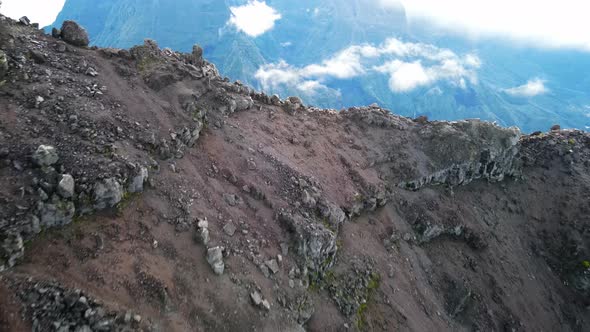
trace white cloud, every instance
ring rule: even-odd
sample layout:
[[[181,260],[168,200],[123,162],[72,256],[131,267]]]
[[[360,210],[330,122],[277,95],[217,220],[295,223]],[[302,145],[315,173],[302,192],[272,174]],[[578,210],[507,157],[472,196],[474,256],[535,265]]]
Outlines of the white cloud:
[[[234,26],[241,31],[252,37],[256,37],[261,35],[270,30],[274,27],[275,21],[281,19],[281,15],[273,8],[269,6],[263,1],[258,1],[250,1],[246,4],[242,6],[230,7],[231,15],[228,24]]]
[[[538,78],[530,80],[525,84],[517,87],[503,90],[508,94],[517,97],[532,97],[543,94],[547,93],[549,90],[545,86],[545,81]]]
[[[4,15],[14,19],[18,19],[23,16],[27,16],[31,21],[39,23],[42,28],[54,22],[55,19],[63,7],[65,0],[3,0],[0,10]]]
[[[320,64],[314,64],[306,66],[302,69],[301,74],[306,77],[314,77],[329,76],[341,79],[345,79],[355,77],[364,72],[363,66],[361,64],[361,54],[358,47],[350,47],[338,53],[334,57],[324,61]]]
[[[482,0],[377,0],[383,5],[399,6],[402,2],[410,22],[417,20],[434,24],[441,27],[450,29],[461,34],[467,34],[473,37],[498,37],[525,42],[544,47],[567,47],[590,51],[590,21],[587,16],[590,11],[590,2],[581,0],[542,1],[534,0],[497,0],[493,1]]]
[[[313,81],[305,81],[297,85],[296,88],[303,93],[307,95],[315,95],[318,91],[323,89],[327,89],[327,87],[319,82],[320,81],[316,81],[312,80]]]
[[[397,92],[404,92],[413,90],[417,87],[429,84],[433,78],[428,75],[419,60],[411,63],[405,62],[399,60],[395,60],[375,69],[385,73],[389,72],[390,76],[389,85],[392,91]]]
[[[283,42],[279,44],[283,47],[287,47],[292,46],[292,42],[288,41],[287,42]]]
[[[290,65],[283,61],[275,64],[268,64],[259,68],[255,75],[265,90],[274,90],[282,86],[290,86],[307,92],[323,88],[327,88],[331,79],[350,79],[372,73],[381,73],[389,76],[389,86],[392,92],[401,93],[428,86],[440,81],[445,81],[456,86],[465,88],[467,83],[476,84],[477,80],[476,70],[481,66],[481,60],[474,54],[459,56],[450,50],[442,49],[430,44],[404,42],[395,38],[390,38],[380,45],[353,45],[337,53],[333,56],[317,64],[313,64],[298,68]]]

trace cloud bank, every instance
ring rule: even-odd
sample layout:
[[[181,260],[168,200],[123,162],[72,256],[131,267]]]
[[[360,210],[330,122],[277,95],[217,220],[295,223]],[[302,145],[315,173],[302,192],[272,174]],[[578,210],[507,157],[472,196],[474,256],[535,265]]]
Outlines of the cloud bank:
[[[512,96],[519,97],[532,97],[544,94],[550,91],[545,87],[545,81],[538,78],[536,78],[528,81],[527,83],[520,86],[503,90],[508,94]]]
[[[312,94],[321,89],[327,89],[330,80],[347,80],[370,74],[378,74],[387,75],[390,90],[395,93],[403,93],[411,91],[417,88],[430,86],[442,81],[463,88],[469,83],[477,84],[477,70],[481,65],[481,60],[474,54],[458,55],[450,50],[436,47],[430,44],[404,42],[395,38],[390,38],[380,45],[354,45],[342,50],[320,63],[312,64],[302,67],[295,67],[283,61],[261,66],[255,75],[264,90],[276,90],[282,87],[295,88],[303,93]]]
[[[275,21],[281,19],[281,15],[273,8],[269,6],[263,1],[249,1],[248,3],[242,6],[230,7],[231,16],[227,24],[235,26],[238,30],[243,32],[252,37],[256,37],[261,35],[270,30],[274,27]]]
[[[401,2],[406,9],[406,13],[410,21],[421,20],[441,27],[450,29],[461,34],[468,34],[474,37],[498,37],[525,42],[544,47],[565,47],[590,51],[590,21],[587,16],[590,11],[590,2],[582,0],[541,1],[535,0],[497,0],[493,1],[482,0],[377,0],[377,5],[388,6],[396,6]]]
[[[3,14],[14,19],[18,19],[23,16],[26,16],[33,22],[39,23],[41,27],[46,26],[54,22],[55,19],[63,7],[65,2],[65,0],[2,0],[2,5],[0,9]]]

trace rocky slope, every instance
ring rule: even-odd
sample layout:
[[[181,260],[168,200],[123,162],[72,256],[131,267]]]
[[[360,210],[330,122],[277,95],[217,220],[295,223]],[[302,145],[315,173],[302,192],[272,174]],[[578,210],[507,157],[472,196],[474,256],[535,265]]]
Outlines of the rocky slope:
[[[84,48],[84,30],[70,22],[50,37],[32,27],[3,18],[0,24],[0,258],[0,330],[69,331],[201,331],[487,330],[585,330],[589,324],[590,266],[589,257],[590,135],[584,132],[555,130],[528,136],[481,121],[437,122],[399,117],[375,105],[338,111],[305,107],[297,97],[268,96],[219,76],[215,66],[203,59],[200,46],[187,55],[159,48],[153,40],[127,50]]]

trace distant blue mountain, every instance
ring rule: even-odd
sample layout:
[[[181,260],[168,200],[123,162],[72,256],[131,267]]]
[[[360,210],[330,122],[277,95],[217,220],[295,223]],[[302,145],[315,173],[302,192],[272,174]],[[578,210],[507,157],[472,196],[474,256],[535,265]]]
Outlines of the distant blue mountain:
[[[67,0],[54,25],[59,27],[64,19],[74,19],[86,27],[94,45],[126,48],[142,42],[144,38],[153,38],[162,46],[186,52],[196,43],[204,47],[206,57],[225,75],[270,93],[283,95],[301,95],[308,104],[337,109],[376,102],[396,113],[409,116],[427,115],[431,119],[451,120],[477,118],[493,121],[505,126],[518,126],[524,131],[545,130],[558,122],[562,127],[590,129],[590,54],[569,50],[543,50],[515,46],[511,43],[491,40],[473,41],[435,31],[426,24],[408,24],[403,6],[383,8],[374,0],[302,0],[298,1],[276,0],[265,2],[281,15],[272,29],[254,39],[227,23],[231,15],[230,7],[245,5],[248,1],[190,0],[167,1],[163,0]],[[362,66],[352,70],[353,74],[347,75],[346,62],[356,57]],[[541,82],[542,89],[533,82]]]

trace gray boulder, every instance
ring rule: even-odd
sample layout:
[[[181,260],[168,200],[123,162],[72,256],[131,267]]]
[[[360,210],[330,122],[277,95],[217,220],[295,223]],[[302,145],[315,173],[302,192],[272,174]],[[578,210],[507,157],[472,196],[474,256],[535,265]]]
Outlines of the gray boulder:
[[[279,272],[279,266],[276,260],[274,259],[272,259],[265,262],[266,265],[273,274],[275,274]]]
[[[195,65],[202,65],[203,63],[203,49],[198,45],[197,44],[193,45],[190,61],[190,63],[194,64]]]
[[[207,219],[199,219],[197,225],[197,231],[196,236],[197,242],[201,242],[202,244],[207,245],[210,239],[208,227],[208,223]]]
[[[341,225],[346,221],[346,214],[341,208],[336,205],[325,200],[321,200],[317,207],[320,214],[329,224],[331,228],[335,230],[339,230]]]
[[[24,256],[24,244],[22,236],[18,233],[8,233],[10,234],[3,235],[3,239],[0,243],[0,273],[7,267],[3,264],[6,262],[9,267],[13,267],[16,263],[16,261]]]
[[[82,47],[88,46],[89,42],[88,32],[74,21],[66,20],[68,21],[64,21],[61,30],[61,38],[66,42],[72,45]]]
[[[26,16],[24,16],[19,19],[19,21],[20,23],[26,26],[29,26],[30,25],[30,21],[28,17]]]
[[[60,196],[64,197],[65,198],[70,198],[74,196],[75,192],[75,183],[74,179],[71,175],[67,174],[63,174],[65,175],[62,175],[61,179],[58,184],[57,190]]]
[[[58,199],[55,195],[50,202],[39,202],[37,207],[40,225],[47,228],[62,226],[66,225],[71,223],[76,211],[75,208],[74,203],[70,201],[63,201]]]
[[[60,38],[61,36],[61,30],[54,27],[52,29],[52,36],[55,38]]]
[[[131,180],[128,186],[128,192],[132,193],[136,193],[141,192],[144,190],[144,183],[148,180],[149,174],[148,169],[142,166],[137,169],[137,173],[136,174]]]
[[[209,248],[207,252],[207,260],[210,265],[212,268],[215,274],[219,275],[223,274],[224,270],[224,264],[223,259],[222,248],[218,246],[217,247]]]
[[[272,105],[279,106],[281,103],[280,97],[279,96],[275,94],[270,97],[270,101]]]
[[[244,111],[249,109],[253,107],[254,103],[251,97],[248,96],[246,97],[241,96],[235,99],[236,106],[234,110],[238,112],[240,111]]]
[[[40,145],[37,149],[32,155],[32,159],[35,164],[42,167],[45,166],[50,166],[56,164],[59,159],[59,155],[58,157],[57,150],[52,146],[44,145]]]
[[[6,74],[8,70],[8,59],[4,51],[0,50],[0,81],[3,79]]]
[[[290,96],[292,97],[288,97],[287,100],[293,104],[296,104],[303,105],[303,103],[301,99],[299,98],[301,97],[294,96]]]
[[[104,209],[109,207],[113,207],[121,201],[123,196],[123,191],[122,187],[118,181],[114,178],[109,178],[101,182],[96,183],[94,187],[94,208],[98,210]]]
[[[268,300],[264,299],[260,293],[256,291],[255,291],[250,294],[251,301],[252,299],[253,304],[260,308],[264,309],[268,311],[270,310],[270,304]]]

